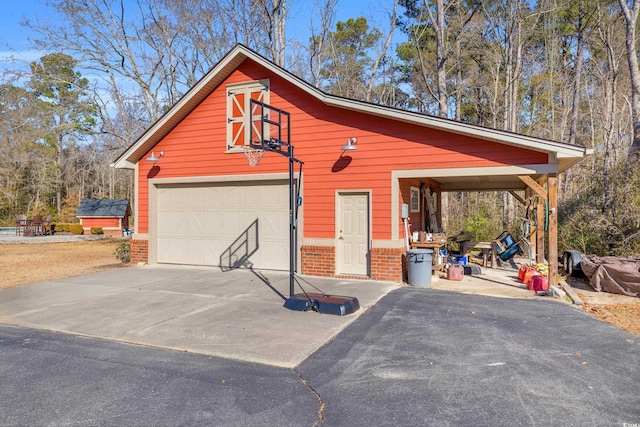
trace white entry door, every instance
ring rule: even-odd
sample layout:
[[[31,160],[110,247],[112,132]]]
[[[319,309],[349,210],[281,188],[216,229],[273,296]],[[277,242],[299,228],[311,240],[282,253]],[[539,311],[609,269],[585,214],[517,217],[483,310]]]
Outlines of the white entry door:
[[[370,230],[369,217],[369,193],[338,193],[337,237],[337,254],[338,274],[349,275],[369,275]]]

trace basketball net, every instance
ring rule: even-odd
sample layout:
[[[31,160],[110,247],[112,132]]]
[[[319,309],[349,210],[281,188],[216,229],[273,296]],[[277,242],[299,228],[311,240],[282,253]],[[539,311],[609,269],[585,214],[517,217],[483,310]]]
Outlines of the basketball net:
[[[261,149],[254,148],[246,145],[242,147],[243,151],[247,158],[249,163],[249,166],[253,167],[258,165],[261,159],[265,152],[265,150]]]

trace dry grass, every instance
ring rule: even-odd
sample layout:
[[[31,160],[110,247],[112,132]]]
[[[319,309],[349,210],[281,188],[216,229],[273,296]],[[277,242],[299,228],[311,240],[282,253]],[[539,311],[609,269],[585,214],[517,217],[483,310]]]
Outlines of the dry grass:
[[[26,244],[6,244],[0,245],[0,289],[22,286],[45,281],[49,281],[123,267],[123,263],[115,257],[114,252],[121,241],[112,239],[92,241],[56,243]]]

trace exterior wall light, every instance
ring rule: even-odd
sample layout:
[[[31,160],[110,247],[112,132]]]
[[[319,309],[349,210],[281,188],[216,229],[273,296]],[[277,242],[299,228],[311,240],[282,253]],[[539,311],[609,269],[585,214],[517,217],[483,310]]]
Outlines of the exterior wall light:
[[[356,146],[355,145],[357,141],[357,138],[353,137],[354,138],[349,138],[346,145],[342,146],[342,151],[355,150],[356,150],[359,148]]]
[[[153,162],[158,162],[160,159],[160,157],[164,156],[164,151],[160,151],[158,157],[155,156],[155,152],[153,152],[150,154],[152,155],[147,158],[146,157],[146,161]]]

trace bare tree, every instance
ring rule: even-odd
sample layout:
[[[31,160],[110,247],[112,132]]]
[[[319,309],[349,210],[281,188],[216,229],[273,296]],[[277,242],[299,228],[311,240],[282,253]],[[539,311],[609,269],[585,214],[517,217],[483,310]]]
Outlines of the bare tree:
[[[286,40],[285,27],[288,11],[286,0],[254,0],[259,11],[261,12],[263,25],[268,39],[267,49],[269,49],[274,63],[282,67],[285,67],[285,52]]]
[[[603,194],[602,211],[608,210],[611,205],[613,195],[610,190],[612,158],[615,154],[614,149],[618,136],[617,127],[619,122],[618,105],[618,83],[620,72],[621,53],[620,49],[624,44],[619,43],[620,31],[618,16],[612,16],[601,8],[598,8],[597,13],[598,20],[597,31],[597,41],[601,48],[601,54],[595,56],[594,60],[595,66],[595,72],[599,73],[598,80],[602,82],[602,92],[603,96],[599,96],[596,102],[600,112],[598,116],[600,122],[598,127],[602,129],[602,178]],[[593,146],[599,141],[592,141]]]
[[[327,46],[329,42],[329,35],[334,25],[335,15],[335,10],[338,0],[318,0],[314,6],[315,13],[310,14],[310,17],[317,17],[319,22],[317,23],[311,18],[310,23],[311,34],[308,52],[308,68],[310,76],[310,81],[315,87],[320,88],[322,64],[329,53]]]
[[[370,102],[372,98],[374,88],[378,78],[378,71],[381,63],[384,59],[386,55],[394,35],[397,19],[397,14],[398,0],[394,0],[393,5],[393,9],[389,16],[390,28],[383,44],[375,59],[371,68],[371,73],[365,97],[365,100]]]
[[[635,167],[640,161],[640,70],[637,53],[637,35],[638,17],[640,13],[640,0],[634,0],[630,1],[622,0],[618,0],[623,12],[625,18],[626,30],[626,46],[627,58],[631,82],[631,91],[632,95],[631,104],[631,109],[633,120],[633,137],[627,160],[627,165]]]
[[[449,117],[449,75],[452,68],[450,61],[455,54],[460,40],[477,11],[478,6],[474,1],[454,0],[445,2],[444,0],[405,0],[405,21],[402,26],[410,41],[409,47],[413,51],[412,55],[405,54],[404,59],[412,62],[419,76],[421,88],[434,99],[437,104],[437,114],[441,117]]]
[[[435,0],[435,10],[433,10],[429,0],[424,0],[425,4],[424,10],[425,10],[430,22],[434,29],[436,46],[437,94],[439,117],[447,117],[448,113],[448,109],[447,102],[448,98],[446,77],[447,71],[445,67],[449,56],[446,49],[445,26],[445,8],[443,0]]]
[[[43,49],[51,49],[69,52],[78,59],[83,67],[102,76],[105,72],[111,74],[118,81],[127,81],[134,85],[142,98],[151,122],[155,120],[162,114],[164,100],[162,94],[164,76],[159,75],[162,56],[149,63],[149,52],[140,27],[136,22],[140,19],[139,12],[144,15],[144,11],[127,9],[124,0],[109,1],[105,0],[66,0],[52,4],[53,8],[65,18],[61,21],[66,25],[54,26],[26,20],[24,24],[43,37],[35,42]],[[142,6],[139,0],[138,7]]]
[[[148,113],[148,121],[153,122],[216,63],[235,43],[243,43],[260,52],[264,46],[276,46],[267,52],[282,55],[284,47],[284,22],[286,18],[286,0],[274,2],[262,0],[61,0],[48,4],[59,15],[61,24],[53,25],[37,20],[26,20],[23,24],[41,36],[34,42],[42,49],[69,52],[83,68],[103,79],[107,88],[133,92],[141,97]],[[260,5],[267,7],[268,13]]]
[[[492,79],[494,83],[493,96],[493,111],[497,113],[501,91],[502,105],[502,122],[499,126],[503,129],[514,132],[518,131],[519,126],[518,113],[521,107],[520,100],[520,85],[522,80],[523,54],[537,24],[540,14],[532,12],[526,2],[519,1],[491,2],[483,4],[484,18],[488,24],[487,32],[489,45],[493,47],[492,57],[497,63],[492,67],[495,74]],[[498,120],[493,124],[498,127]]]

